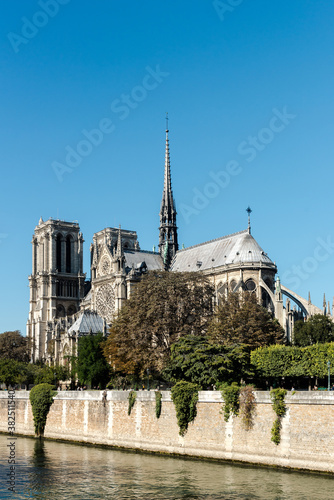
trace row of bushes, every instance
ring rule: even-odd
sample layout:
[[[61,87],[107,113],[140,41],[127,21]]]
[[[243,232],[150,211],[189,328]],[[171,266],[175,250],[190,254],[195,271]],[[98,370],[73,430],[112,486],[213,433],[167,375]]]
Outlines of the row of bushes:
[[[69,371],[64,367],[59,365],[53,366],[49,366],[24,362],[13,359],[0,359],[0,382],[5,384],[7,386],[23,385],[27,387],[38,384],[45,383],[53,385],[60,380],[67,380],[69,377]]]
[[[328,360],[334,368],[334,343],[316,344],[306,347],[286,346],[276,345],[259,348],[251,352],[251,363],[260,377],[270,378],[287,377],[299,377],[303,376],[318,377],[322,378],[327,376],[328,370]]]

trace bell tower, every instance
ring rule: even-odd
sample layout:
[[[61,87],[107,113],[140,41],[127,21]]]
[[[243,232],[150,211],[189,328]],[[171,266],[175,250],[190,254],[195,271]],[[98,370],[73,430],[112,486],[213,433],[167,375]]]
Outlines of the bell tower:
[[[85,273],[83,275],[83,237],[77,222],[68,222],[51,219],[45,222],[40,218],[38,226],[36,226],[32,240],[32,273],[29,277],[30,297],[30,305],[29,318],[27,322],[27,336],[31,344],[31,360],[34,361],[46,359],[49,341],[48,334],[48,323],[54,319],[72,315],[78,311],[80,302],[84,294]]]
[[[172,190],[171,181],[170,156],[169,147],[169,139],[168,135],[169,131],[168,126],[168,114],[166,114],[166,134],[165,157],[164,186],[161,204],[160,213],[159,242],[159,251],[164,263],[165,270],[168,270],[173,259],[178,249],[178,241],[176,219],[177,214]]]

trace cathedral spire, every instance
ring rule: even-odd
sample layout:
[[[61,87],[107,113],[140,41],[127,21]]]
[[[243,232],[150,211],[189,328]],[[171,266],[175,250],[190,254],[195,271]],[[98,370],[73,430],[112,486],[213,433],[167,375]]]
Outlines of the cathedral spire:
[[[116,256],[119,257],[122,255],[122,244],[121,229],[121,225],[119,225],[118,233],[117,246],[116,252]]]
[[[176,218],[176,214],[175,201],[173,197],[171,182],[170,154],[169,147],[169,142],[168,113],[166,113],[166,133],[165,156],[164,179],[164,185],[161,204],[160,213],[159,242],[159,251],[164,261],[165,268],[168,269],[175,254],[178,249]]]
[[[251,227],[250,220],[250,216],[252,212],[252,211],[249,205],[247,209],[246,210],[246,211],[248,214],[248,233],[251,234]]]
[[[119,225],[117,242],[116,249],[114,256],[115,261],[114,261],[116,266],[115,269],[117,273],[124,273],[124,267],[125,259],[122,246],[122,244],[121,225]]]

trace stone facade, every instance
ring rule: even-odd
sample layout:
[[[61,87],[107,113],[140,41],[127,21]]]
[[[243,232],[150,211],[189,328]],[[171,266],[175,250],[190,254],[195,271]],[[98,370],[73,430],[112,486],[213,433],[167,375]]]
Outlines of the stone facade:
[[[83,239],[78,223],[73,223],[50,219],[45,222],[41,219],[35,229],[32,241],[33,248],[32,255],[32,273],[29,277],[30,297],[30,305],[29,318],[27,324],[27,336],[31,341],[31,360],[35,361],[46,356],[51,338],[50,325],[54,318],[61,318],[70,317],[80,309],[80,303],[84,296],[85,275],[83,271]]]
[[[169,391],[163,391],[161,417],[157,419],[155,413],[155,398],[154,391],[138,391],[136,402],[129,417],[128,412],[128,391],[108,391],[106,405],[102,400],[102,391],[76,391],[58,393],[48,415],[45,433],[46,438],[60,439],[148,451],[251,463],[334,473],[334,431],[331,423],[334,417],[334,393],[304,392],[288,393],[286,398],[287,412],[282,421],[281,442],[277,447],[271,440],[271,428],[276,417],[273,411],[269,392],[256,392],[256,410],[251,430],[245,430],[240,417],[230,417],[229,422],[225,423],[221,410],[223,402],[219,391],[200,391],[196,418],[190,425],[184,437],[180,437],[176,417],[175,408]],[[28,392],[17,390],[15,400],[16,434],[34,435],[33,421]],[[7,432],[7,392],[0,391],[0,432]]]

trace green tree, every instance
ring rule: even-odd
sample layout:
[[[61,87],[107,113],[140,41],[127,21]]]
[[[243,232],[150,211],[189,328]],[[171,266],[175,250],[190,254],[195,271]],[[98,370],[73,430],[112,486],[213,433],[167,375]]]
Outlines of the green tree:
[[[57,385],[57,382],[61,380],[64,381],[68,379],[69,373],[66,367],[59,365],[50,366],[48,365],[37,366],[37,370],[32,370],[34,375],[34,384],[40,384],[45,383],[51,385]]]
[[[28,342],[27,338],[22,336],[20,332],[18,330],[14,331],[7,331],[0,334],[0,359],[15,359],[16,361],[20,361],[25,362],[29,361],[28,346]]]
[[[90,386],[96,386],[101,385],[103,388],[109,380],[111,369],[104,356],[103,351],[106,341],[102,333],[95,335],[82,336],[79,340],[78,345],[77,372],[78,378],[80,383]]]
[[[304,372],[305,375],[310,376],[323,378],[327,377],[328,371],[327,362],[330,361],[333,370],[334,364],[334,342],[330,342],[332,343],[316,344],[302,348],[301,347],[302,355],[302,361],[301,368]]]
[[[200,336],[188,335],[181,338],[171,346],[171,355],[167,366],[163,373],[164,378],[173,383],[182,380],[194,383],[205,389],[209,386],[216,385],[222,382],[240,381],[241,372],[244,376],[248,371],[249,354],[246,347],[241,345],[227,346],[219,344],[210,344],[206,336]]]
[[[195,335],[203,335],[206,331],[207,325],[212,316],[212,307],[213,287],[201,273],[184,273],[156,271],[149,272],[136,286],[129,299],[121,310],[111,329],[104,351],[106,357],[116,372],[142,375],[148,370],[159,372],[166,366],[170,353],[171,345],[181,337],[190,334]]]
[[[294,328],[294,344],[298,346],[303,347],[311,345],[317,343],[323,343],[330,342],[334,341],[334,324],[332,320],[327,316],[321,314],[317,314],[309,318],[306,322],[302,321],[297,321]]]
[[[5,384],[7,388],[10,386],[14,386],[21,383],[24,379],[25,376],[26,364],[22,362],[12,359],[0,359],[0,382]]]
[[[42,369],[42,366],[38,364],[32,363],[26,363],[25,366],[23,378],[21,383],[26,385],[27,388],[29,388],[29,385],[35,385],[37,380],[37,378]]]
[[[242,344],[247,345],[250,349],[254,349],[258,347],[273,344],[282,343],[284,338],[284,331],[275,318],[264,308],[258,304],[255,293],[243,292],[241,293],[230,293],[227,297],[223,297],[221,302],[208,329],[208,336],[211,342],[226,345]]]
[[[254,367],[257,374],[260,378],[266,378],[293,377],[306,375],[303,364],[303,352],[300,348],[293,346],[272,345],[272,346],[259,348],[251,352],[251,362]]]

